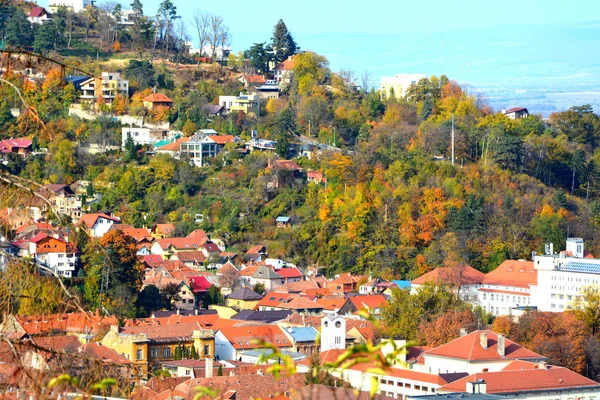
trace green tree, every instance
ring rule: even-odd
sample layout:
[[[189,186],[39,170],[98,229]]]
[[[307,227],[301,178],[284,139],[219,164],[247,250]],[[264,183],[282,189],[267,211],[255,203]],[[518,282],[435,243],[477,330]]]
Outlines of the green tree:
[[[280,19],[275,26],[272,39],[272,48],[274,53],[274,57],[277,62],[281,62],[285,60],[290,56],[294,55],[299,49],[291,34],[283,20]]]
[[[144,317],[149,316],[152,311],[160,310],[164,305],[164,303],[159,290],[155,285],[146,285],[140,293],[138,297],[137,306],[140,312],[139,316]]]
[[[580,181],[583,180],[587,165],[586,164],[586,158],[585,151],[581,149],[577,149],[573,154],[571,161],[572,178],[571,187],[571,195],[574,195],[575,188],[576,176],[581,176]]]
[[[40,53],[46,53],[54,49],[55,43],[55,38],[57,34],[58,34],[53,23],[45,23],[38,27],[35,34],[35,38],[33,44],[33,48],[35,52]]]
[[[264,43],[256,43],[249,49],[244,52],[244,57],[248,59],[252,67],[255,68],[258,73],[266,73],[269,69],[269,63],[271,56],[267,48]]]
[[[19,48],[27,48],[32,46],[34,41],[34,32],[30,22],[28,20],[24,13],[19,10],[12,15],[6,24],[5,33],[5,40],[7,45]]]
[[[209,305],[216,304],[220,304],[223,302],[223,298],[220,292],[219,288],[213,285],[209,289],[202,300],[204,308],[208,308]]]
[[[154,68],[151,62],[147,60],[130,60],[127,65],[124,72],[127,79],[134,80],[137,82],[137,89],[142,90],[151,87],[155,86],[155,73]]]
[[[264,294],[266,292],[266,288],[264,284],[259,282],[258,282],[253,286],[252,290],[256,293],[260,294]]]

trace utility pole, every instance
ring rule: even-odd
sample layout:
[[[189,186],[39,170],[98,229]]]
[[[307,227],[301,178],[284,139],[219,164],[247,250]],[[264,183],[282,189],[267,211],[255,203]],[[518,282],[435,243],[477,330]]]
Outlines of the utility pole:
[[[451,159],[452,166],[456,165],[455,164],[455,139],[454,120],[454,113],[452,113],[452,121],[451,140],[451,146],[452,150]]]

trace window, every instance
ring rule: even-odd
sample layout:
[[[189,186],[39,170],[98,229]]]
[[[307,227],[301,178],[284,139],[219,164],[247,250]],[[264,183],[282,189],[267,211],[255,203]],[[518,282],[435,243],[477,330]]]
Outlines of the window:
[[[210,355],[210,347],[209,345],[205,345],[204,348],[204,353],[205,357],[206,355]]]
[[[143,358],[143,353],[142,349],[137,349],[136,359],[138,360],[142,360]]]
[[[159,356],[159,350],[157,349],[151,349],[151,354],[150,352],[151,357],[155,358]]]
[[[336,336],[334,339],[334,343],[337,345],[341,344],[341,338],[340,336]]]
[[[171,349],[170,347],[167,347],[163,348],[163,357],[171,357]]]

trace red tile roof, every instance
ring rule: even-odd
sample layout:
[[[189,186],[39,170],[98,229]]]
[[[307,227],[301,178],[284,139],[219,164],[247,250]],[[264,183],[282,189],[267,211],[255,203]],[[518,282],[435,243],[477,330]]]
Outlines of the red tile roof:
[[[282,268],[275,271],[284,278],[301,278],[303,275],[297,268],[293,267],[289,268]]]
[[[161,93],[154,93],[150,95],[143,99],[143,102],[162,103],[173,103],[173,100],[171,99],[167,96]]]
[[[516,107],[514,108],[512,108],[505,111],[504,114],[513,113],[513,112],[526,111],[527,109],[528,108]]]
[[[205,231],[202,229],[196,229],[190,233],[187,237],[190,238],[198,239],[205,242],[209,240],[209,238]]]
[[[266,80],[264,76],[262,75],[245,75],[244,78],[248,83],[260,83],[262,84],[266,82]]]
[[[263,298],[257,305],[256,308],[263,307],[277,307],[282,301],[294,298],[299,296],[297,295],[281,292],[268,292]]]
[[[205,329],[215,329],[220,317],[216,314],[190,315],[183,315],[175,314],[168,317],[155,318],[151,318],[129,319],[125,321],[125,327],[142,326],[154,325],[155,326],[176,325],[190,323],[196,323]]]
[[[305,297],[297,296],[297,297],[285,300],[281,302],[277,305],[277,308],[285,309],[290,310],[322,310],[323,308],[319,303],[312,301]]]
[[[81,224],[85,224],[87,227],[92,228],[96,222],[101,217],[117,223],[120,223],[120,218],[116,217],[112,217],[106,214],[102,213],[92,213],[88,214],[83,214],[79,222]]]
[[[105,346],[100,343],[96,343],[92,342],[81,346],[81,354],[93,358],[97,359],[105,363],[114,363],[116,364],[127,365],[132,363],[129,360],[118,353],[114,350]]]
[[[506,260],[494,270],[486,274],[483,281],[483,284],[507,286],[528,288],[532,285],[537,285],[537,271],[534,267],[534,263],[529,261]]]
[[[202,293],[207,292],[209,288],[213,286],[211,282],[204,276],[195,276],[197,277],[192,277],[187,280],[188,284],[194,293]]]
[[[275,70],[288,71],[290,71],[294,69],[295,65],[295,56],[291,56],[276,66]]]
[[[165,145],[156,149],[156,151],[161,152],[175,152],[180,151],[181,147],[181,144],[187,142],[191,139],[188,137],[183,137],[173,142]]]
[[[472,284],[481,284],[486,276],[483,273],[470,266],[466,266],[463,268],[443,267],[437,268],[412,281],[411,284],[416,285],[422,285],[429,282],[434,284],[443,283],[456,283],[460,274],[460,281],[461,285]]]
[[[490,330],[477,330],[443,345],[437,347],[426,352],[426,355],[446,357],[471,361],[498,360],[531,359],[543,359],[544,357],[525,348],[512,341],[505,338],[505,357],[499,354],[497,345],[498,335]],[[482,346],[480,339],[483,334],[487,335],[487,349]]]
[[[40,17],[46,14],[47,14],[44,8],[42,7],[33,7],[30,13],[29,12],[29,17]]]
[[[253,246],[247,250],[246,254],[259,254],[263,252],[263,248],[265,253],[266,251],[266,247],[263,245],[256,245],[254,246]]]
[[[235,137],[231,135],[210,135],[208,137],[218,144],[223,144],[235,142]]]
[[[265,347],[257,341],[266,341],[278,347],[291,347],[292,343],[291,342],[280,327],[276,325],[245,325],[247,326],[235,327],[224,327],[219,330],[230,342],[234,348],[239,350],[248,349],[261,348]]]
[[[160,325],[146,325],[130,326],[120,329],[120,333],[130,335],[145,334],[149,340],[156,341],[167,341],[190,340],[194,330],[202,330],[203,328],[199,322],[183,322],[185,323]]]
[[[181,252],[177,253],[177,259],[183,263],[188,262],[195,262],[202,263],[204,262],[206,258],[203,252],[201,251],[183,251],[185,252]]]
[[[486,384],[486,394],[507,394],[519,392],[542,391],[563,390],[567,388],[593,387],[600,388],[600,384],[574,372],[566,368],[549,365],[541,365],[537,363],[528,363],[530,366],[520,369],[524,365],[519,363],[519,368],[511,368],[496,372],[489,372],[477,373],[461,379],[439,388],[437,392],[466,392],[467,382],[474,382],[480,380],[484,380]]]
[[[368,295],[364,296],[353,296],[348,299],[353,303],[357,310],[368,309],[374,309],[384,307],[387,303],[387,299],[382,295]]]
[[[322,306],[324,310],[333,311],[337,311],[346,303],[347,299],[343,298],[319,298],[321,299],[317,299],[317,303],[321,305]]]
[[[189,250],[198,249],[203,243],[201,239],[191,238],[164,238],[156,240],[156,242],[163,250],[167,250],[171,246],[177,250]]]

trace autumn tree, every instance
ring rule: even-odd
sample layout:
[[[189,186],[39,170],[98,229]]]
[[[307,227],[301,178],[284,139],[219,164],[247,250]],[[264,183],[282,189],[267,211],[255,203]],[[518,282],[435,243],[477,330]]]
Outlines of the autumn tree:
[[[449,342],[459,337],[461,330],[472,326],[474,322],[472,313],[466,310],[464,311],[449,310],[440,316],[428,322],[421,323],[417,332],[417,342],[424,343],[428,346],[438,346]]]
[[[125,235],[121,230],[111,230],[100,239],[90,241],[84,250],[82,258],[87,275],[85,286],[85,298],[91,306],[103,306],[108,312],[123,316],[134,316],[136,312],[135,305],[142,282],[144,270],[136,255],[137,251],[136,241],[132,237]]]
[[[600,289],[596,286],[589,286],[584,288],[583,292],[581,296],[577,296],[573,308],[575,315],[577,319],[584,322],[592,331],[592,335],[596,336],[599,331],[600,333]]]

